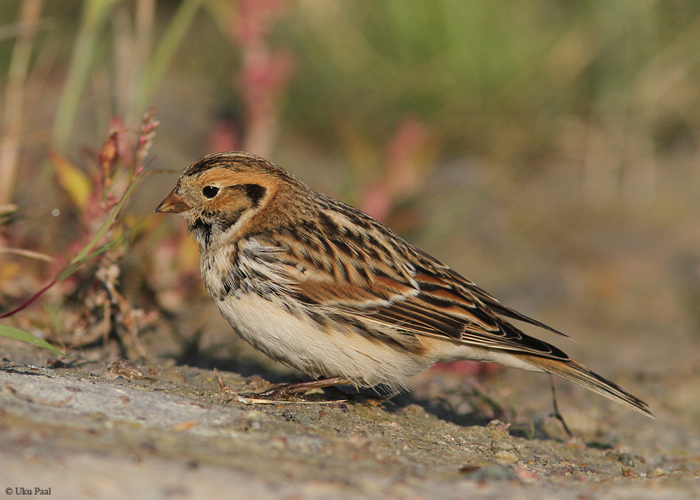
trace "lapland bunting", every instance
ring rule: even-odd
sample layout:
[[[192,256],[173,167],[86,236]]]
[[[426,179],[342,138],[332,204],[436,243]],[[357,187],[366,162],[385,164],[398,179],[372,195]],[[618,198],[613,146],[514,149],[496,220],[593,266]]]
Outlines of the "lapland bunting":
[[[270,357],[306,373],[319,380],[284,386],[291,393],[309,388],[345,384],[401,390],[409,387],[412,376],[435,363],[459,360],[477,360],[559,375],[650,416],[647,404],[568,357],[561,349],[523,333],[505,318],[518,320],[564,335],[549,326],[513,310],[435,258],[413,246],[367,214],[312,189],[285,170],[260,157],[242,151],[211,154],[188,167],[155,212],[182,214],[201,252],[201,271],[207,290],[222,314],[242,338]]]

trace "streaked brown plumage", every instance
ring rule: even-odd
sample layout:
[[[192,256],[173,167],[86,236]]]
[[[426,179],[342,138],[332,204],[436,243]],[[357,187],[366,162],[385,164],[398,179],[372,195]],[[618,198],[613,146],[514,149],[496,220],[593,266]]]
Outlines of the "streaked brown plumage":
[[[321,386],[345,382],[361,386],[407,389],[411,376],[434,363],[464,359],[490,361],[520,368],[556,374],[651,416],[647,404],[571,359],[557,347],[527,335],[504,318],[511,318],[563,334],[506,306],[449,267],[410,244],[366,214],[309,188],[289,173],[262,158],[245,152],[211,154],[187,168],[170,194],[156,211],[183,214],[200,249],[202,274],[208,291],[231,326],[248,342],[271,357],[316,377],[333,379],[316,385]]]

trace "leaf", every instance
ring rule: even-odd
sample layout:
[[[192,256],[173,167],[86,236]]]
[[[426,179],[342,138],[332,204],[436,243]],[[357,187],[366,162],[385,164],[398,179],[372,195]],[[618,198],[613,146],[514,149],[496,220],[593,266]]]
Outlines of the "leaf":
[[[4,325],[0,325],[0,335],[9,338],[21,341],[50,351],[57,355],[64,356],[65,354],[54,346],[30,333],[20,329]]]
[[[57,179],[61,187],[68,195],[75,206],[82,212],[87,206],[90,196],[93,191],[93,185],[89,178],[78,168],[61,155],[51,151],[48,155],[57,177]]]
[[[13,222],[18,217],[19,210],[17,205],[7,204],[0,204],[0,226],[4,225],[8,225]]]

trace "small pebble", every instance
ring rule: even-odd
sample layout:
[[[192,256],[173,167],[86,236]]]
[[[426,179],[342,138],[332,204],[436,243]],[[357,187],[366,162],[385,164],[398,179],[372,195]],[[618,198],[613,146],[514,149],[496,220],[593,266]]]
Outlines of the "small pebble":
[[[142,371],[137,365],[130,361],[121,359],[118,359],[110,364],[105,377],[113,379],[121,377],[136,380],[140,380],[144,378],[144,375]]]
[[[513,452],[507,451],[498,451],[495,455],[496,460],[502,463],[508,464],[512,464],[518,462],[518,458]]]

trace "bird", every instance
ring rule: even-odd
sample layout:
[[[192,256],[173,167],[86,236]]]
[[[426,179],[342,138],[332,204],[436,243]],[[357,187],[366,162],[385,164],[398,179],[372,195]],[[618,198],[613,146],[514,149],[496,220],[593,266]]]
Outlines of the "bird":
[[[245,152],[222,152],[207,155],[185,169],[174,188],[154,211],[183,215],[200,252],[200,270],[206,289],[221,313],[241,338],[269,357],[310,375],[311,381],[283,384],[265,395],[291,395],[313,388],[348,385],[398,392],[410,389],[413,376],[436,363],[469,360],[498,363],[510,367],[558,375],[653,418],[648,404],[574,360],[556,346],[528,335],[513,324],[512,319],[568,337],[559,331],[508,306],[436,258],[405,241],[391,229],[365,213],[313,189],[286,170],[261,157]]]

